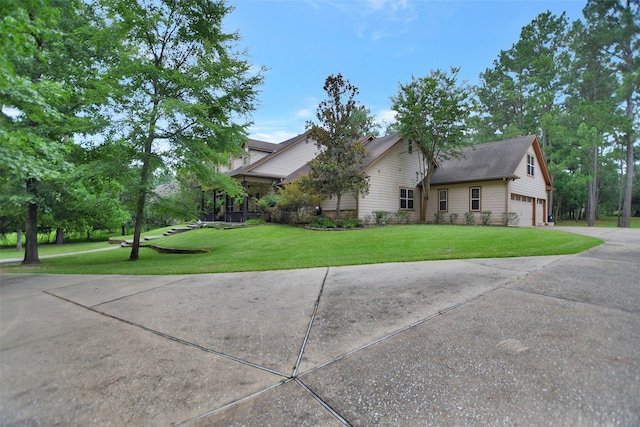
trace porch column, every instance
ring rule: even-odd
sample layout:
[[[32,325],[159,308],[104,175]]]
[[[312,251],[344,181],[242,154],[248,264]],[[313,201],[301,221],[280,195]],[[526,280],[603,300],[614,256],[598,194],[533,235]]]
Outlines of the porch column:
[[[243,197],[242,216],[242,222],[246,222],[248,218],[248,201],[249,197],[248,192],[248,183],[245,179],[245,181],[243,181],[243,188],[246,194],[244,198]]]

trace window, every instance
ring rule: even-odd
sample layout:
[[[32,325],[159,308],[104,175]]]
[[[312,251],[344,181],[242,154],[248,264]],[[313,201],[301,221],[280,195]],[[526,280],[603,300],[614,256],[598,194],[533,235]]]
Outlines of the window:
[[[480,211],[481,209],[481,191],[480,187],[471,187],[470,190],[470,211]]]
[[[400,190],[400,209],[409,210],[414,210],[414,190],[410,189],[402,188]]]
[[[439,197],[439,211],[447,211],[447,189],[442,189],[438,191]]]
[[[411,154],[412,154],[413,150],[413,142],[412,140],[408,140],[408,153]]]
[[[535,159],[533,155],[527,154],[527,175],[534,176],[534,171]]]

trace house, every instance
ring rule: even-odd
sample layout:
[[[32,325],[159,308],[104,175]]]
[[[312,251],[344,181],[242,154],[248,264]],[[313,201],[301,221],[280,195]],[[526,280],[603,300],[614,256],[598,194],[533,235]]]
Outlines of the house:
[[[230,155],[226,164],[222,164],[216,167],[216,171],[224,173],[229,173],[257,162],[267,156],[281,148],[283,144],[278,144],[261,141],[253,139],[247,139],[242,146],[243,154],[239,157]],[[204,221],[225,220],[225,209],[217,211],[216,206],[221,206],[228,202],[228,198],[226,194],[214,190],[211,195],[213,199],[214,203],[207,203],[207,197],[203,191],[200,206],[201,211],[200,220]]]
[[[465,148],[461,157],[440,161],[432,176],[431,187],[427,209],[427,221],[433,221],[437,212],[441,212],[447,222],[449,213],[458,213],[458,222],[464,222],[464,213],[469,212],[474,214],[476,224],[480,222],[480,214],[484,211],[491,211],[490,224],[502,224],[502,213],[513,212],[518,213],[520,226],[548,225],[547,210],[547,192],[552,189],[551,178],[537,136],[529,135]]]
[[[503,212],[516,212],[520,217],[519,226],[547,224],[547,191],[551,189],[550,176],[536,136],[532,135],[465,148],[462,157],[439,161],[432,175],[426,222],[434,222],[437,212],[448,222],[449,213],[458,213],[458,223],[463,223],[465,213],[470,212],[475,218],[475,223],[480,223],[480,214],[484,211],[492,211],[489,223],[501,224]],[[371,136],[361,139],[369,154],[364,163],[363,171],[369,178],[369,192],[364,198],[346,194],[341,197],[341,211],[344,216],[366,219],[375,211],[403,212],[410,223],[420,223],[420,204],[422,199],[420,154],[417,146],[395,134],[377,138]],[[243,221],[260,216],[254,201],[308,172],[308,162],[317,155],[318,149],[305,133],[283,142],[273,151],[253,162],[227,173],[241,182],[249,195],[242,201],[227,200],[224,221]],[[322,202],[323,213],[329,215],[335,214],[336,199],[329,199]]]
[[[355,197],[350,194],[343,194],[341,200],[341,214],[345,217],[357,217],[364,220],[375,211],[386,211],[392,213],[400,211],[406,212],[408,222],[419,222],[419,191],[418,186],[420,174],[420,168],[418,151],[410,144],[397,134],[393,134],[379,138],[368,136],[361,139],[368,153],[367,157],[364,162],[363,171],[369,178],[369,193],[363,197]],[[324,201],[321,205],[324,214],[330,216],[335,215],[337,199],[333,198]],[[304,165],[286,178],[284,182],[289,182],[309,171],[308,165]]]
[[[260,214],[256,206],[256,201],[265,195],[277,191],[277,186],[281,185],[286,177],[316,156],[318,151],[314,142],[308,141],[307,132],[278,144],[271,144],[277,146],[273,151],[264,155],[253,157],[249,163],[226,173],[241,182],[248,196],[241,201],[226,196],[225,207],[223,214],[223,220],[227,222],[244,222],[248,219],[258,218]]]

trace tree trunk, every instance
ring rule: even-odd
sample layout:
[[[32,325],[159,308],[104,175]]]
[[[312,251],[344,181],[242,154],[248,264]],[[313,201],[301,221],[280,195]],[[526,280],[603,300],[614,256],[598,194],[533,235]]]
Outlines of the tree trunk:
[[[22,230],[20,229],[18,230],[17,231],[17,236],[16,247],[16,251],[21,251],[23,247],[22,244]]]
[[[64,242],[64,238],[63,229],[59,227],[57,228],[56,229],[56,233],[55,244],[58,245],[62,245]]]
[[[631,134],[627,134],[626,159],[626,179],[623,204],[622,209],[622,213],[619,224],[619,227],[624,227],[629,228],[630,226],[632,191],[634,168],[633,140]]]
[[[152,149],[155,138],[155,129],[157,121],[158,107],[159,101],[155,100],[150,116],[148,129],[146,138],[142,163],[140,186],[138,190],[138,198],[136,211],[136,215],[133,244],[129,260],[132,261],[138,260],[139,256],[139,249],[141,232],[148,184],[151,165],[150,167]],[[157,82],[155,82],[154,86],[157,94]]]
[[[36,202],[28,202],[26,208],[26,225],[25,236],[26,238],[25,253],[23,264],[35,264],[39,263],[37,235],[37,211],[38,207]],[[26,183],[27,191],[35,197],[36,193],[36,178],[29,178]]]
[[[155,110],[152,116],[154,118],[151,122],[149,128],[149,134],[145,143],[145,148],[141,173],[140,186],[138,190],[138,197],[133,242],[132,249],[129,260],[132,261],[138,260],[139,256],[139,250],[140,240],[147,190],[148,183],[150,172],[150,164],[153,141],[154,140],[153,129],[155,127]]]
[[[420,208],[420,222],[425,223],[427,222],[426,214],[427,212],[427,206],[429,198],[430,192],[430,182],[432,173],[433,165],[430,164],[426,174],[422,182],[422,198]]]
[[[340,212],[341,196],[339,193],[336,197],[337,201],[336,199],[336,219],[340,218]]]

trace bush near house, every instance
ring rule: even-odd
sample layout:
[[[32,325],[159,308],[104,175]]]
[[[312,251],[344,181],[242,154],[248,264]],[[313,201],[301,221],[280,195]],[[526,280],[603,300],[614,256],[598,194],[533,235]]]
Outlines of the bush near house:
[[[481,221],[484,226],[488,225],[490,218],[492,214],[492,211],[488,211],[482,211],[481,214]]]
[[[502,222],[504,226],[517,226],[519,223],[519,216],[517,213],[513,212],[506,212],[502,214]]]
[[[409,212],[405,211],[398,211],[394,213],[396,217],[396,222],[399,224],[408,224],[410,219],[410,217]]]
[[[470,212],[466,212],[464,215],[464,221],[466,225],[474,225],[475,223],[475,217],[474,213]]]

